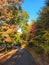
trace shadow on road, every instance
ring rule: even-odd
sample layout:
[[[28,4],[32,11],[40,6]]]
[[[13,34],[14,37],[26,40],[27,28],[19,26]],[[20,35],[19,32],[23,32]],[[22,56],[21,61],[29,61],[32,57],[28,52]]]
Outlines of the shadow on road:
[[[4,62],[0,63],[0,65],[36,65],[34,59],[30,53],[24,49],[22,49],[19,47],[17,52],[9,59]]]

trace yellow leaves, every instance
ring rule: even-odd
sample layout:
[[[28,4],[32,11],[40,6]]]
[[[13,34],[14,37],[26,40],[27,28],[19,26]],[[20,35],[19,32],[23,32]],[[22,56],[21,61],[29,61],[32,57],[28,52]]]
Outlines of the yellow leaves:
[[[3,32],[2,34],[3,35],[1,36],[6,38],[10,36],[5,32]]]
[[[10,25],[6,24],[8,25],[2,26],[0,27],[0,31],[8,33],[12,33],[13,31],[13,33],[17,31],[18,28],[14,25]]]
[[[13,21],[15,24],[15,20],[14,22],[12,19],[16,20],[17,22],[18,18],[19,17],[17,17],[20,10],[19,11],[19,6],[21,6],[20,3],[22,3],[23,0],[0,0],[0,15],[1,13],[0,18],[3,22],[4,20],[6,24],[7,22],[8,21],[12,20],[12,23]],[[17,8],[17,6],[18,6],[18,7]]]
[[[29,32],[26,33],[29,33],[30,29],[29,25],[27,26],[28,25],[24,26],[25,30]]]
[[[6,42],[4,41],[9,42],[15,42],[13,36],[13,34],[17,32],[18,28],[14,25],[10,24],[12,25],[7,24],[3,26],[0,26],[0,38],[4,40],[1,42]]]
[[[2,32],[0,32],[0,37],[2,34]]]
[[[22,13],[22,17],[25,18],[30,17],[28,15],[24,10]]]
[[[49,31],[46,31],[46,35],[49,35]]]
[[[49,41],[49,31],[46,31],[44,35],[43,34],[43,38],[47,41]]]
[[[6,29],[6,26],[2,26],[2,29]]]
[[[13,18],[11,11],[10,13],[9,11],[6,15],[6,17],[10,19]]]

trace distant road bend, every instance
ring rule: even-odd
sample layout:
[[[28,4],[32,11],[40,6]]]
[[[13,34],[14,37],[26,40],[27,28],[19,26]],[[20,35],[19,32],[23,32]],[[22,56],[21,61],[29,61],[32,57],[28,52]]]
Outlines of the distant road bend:
[[[0,64],[1,65],[36,65],[34,59],[30,53],[24,49],[19,48],[15,55],[11,58],[3,63]]]

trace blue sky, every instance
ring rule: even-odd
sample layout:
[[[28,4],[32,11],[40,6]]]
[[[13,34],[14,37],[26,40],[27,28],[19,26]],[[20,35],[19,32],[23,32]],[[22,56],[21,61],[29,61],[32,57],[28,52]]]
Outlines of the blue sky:
[[[22,9],[26,11],[29,15],[30,16],[30,20],[35,19],[38,17],[37,13],[38,13],[40,9],[44,6],[44,1],[46,0],[24,0],[24,3],[22,5]]]

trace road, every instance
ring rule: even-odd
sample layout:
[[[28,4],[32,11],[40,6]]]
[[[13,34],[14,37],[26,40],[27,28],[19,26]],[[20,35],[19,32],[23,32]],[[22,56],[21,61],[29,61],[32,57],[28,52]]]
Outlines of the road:
[[[0,64],[1,65],[36,65],[34,61],[34,59],[30,53],[24,49],[21,49],[19,48],[15,55],[11,58],[3,63]]]

